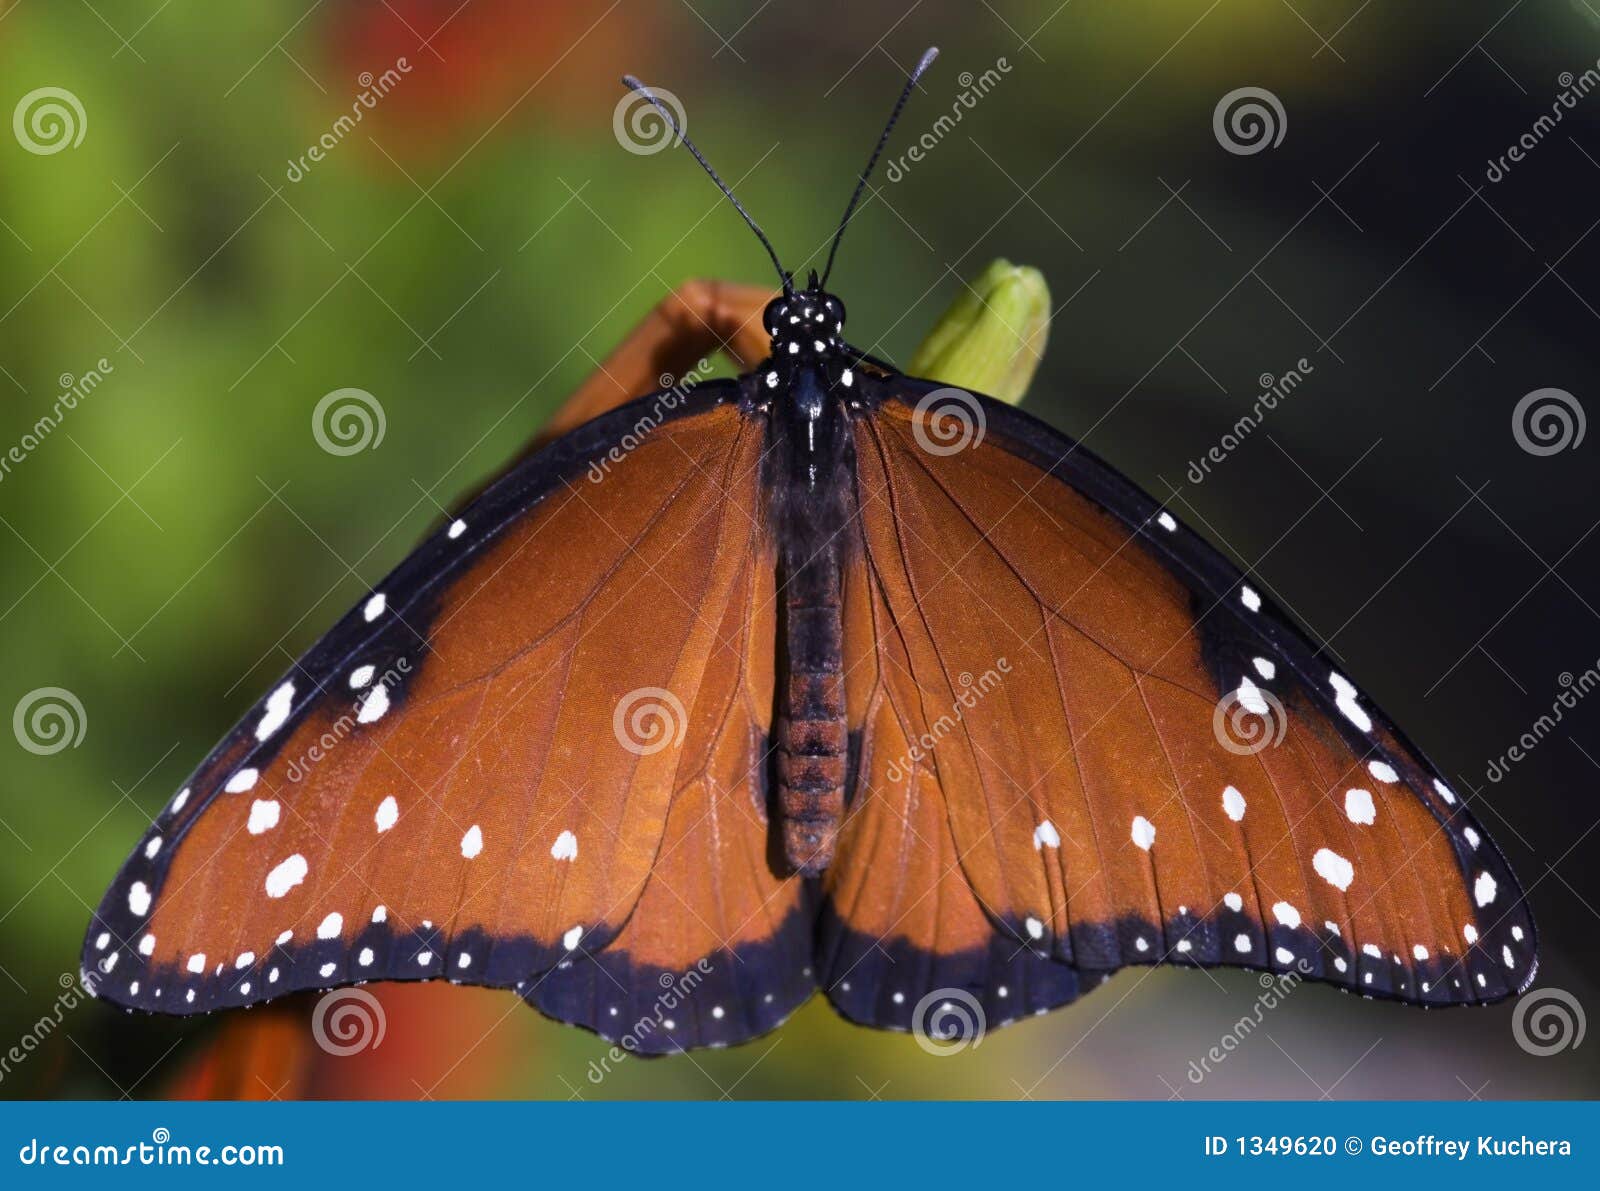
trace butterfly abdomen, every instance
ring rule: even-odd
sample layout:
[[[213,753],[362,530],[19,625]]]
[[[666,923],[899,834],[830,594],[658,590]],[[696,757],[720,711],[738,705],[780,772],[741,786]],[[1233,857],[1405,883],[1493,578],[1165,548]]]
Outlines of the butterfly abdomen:
[[[778,796],[785,859],[796,872],[809,876],[820,874],[831,861],[843,812],[848,760],[848,732],[845,715],[840,581],[836,554],[830,551],[804,564],[788,577],[786,600],[786,674],[777,739]]]

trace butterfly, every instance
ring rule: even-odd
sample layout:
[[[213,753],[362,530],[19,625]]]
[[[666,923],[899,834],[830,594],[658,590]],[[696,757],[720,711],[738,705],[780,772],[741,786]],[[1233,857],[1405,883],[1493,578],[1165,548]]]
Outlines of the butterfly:
[[[1433,765],[1270,599],[1173,513],[1073,440],[1005,402],[901,373],[844,340],[845,306],[826,286],[841,238],[931,50],[910,75],[840,222],[823,274],[797,287],[767,238],[650,89],[633,79],[765,246],[783,285],[762,316],[770,354],[742,377],[663,389],[587,421],[518,463],[435,531],[320,639],[221,742],[153,822],[110,886],[84,940],[84,977],[101,998],[131,1009],[186,1015],[369,980],[440,979],[512,989],[541,1011],[649,1054],[736,1043],[773,1029],[819,989],[851,1022],[919,1030],[958,1000],[991,1027],[1067,1004],[1128,965],[1239,966],[1323,981],[1355,993],[1428,1006],[1493,1003],[1528,988],[1538,966],[1534,921],[1504,857]]]

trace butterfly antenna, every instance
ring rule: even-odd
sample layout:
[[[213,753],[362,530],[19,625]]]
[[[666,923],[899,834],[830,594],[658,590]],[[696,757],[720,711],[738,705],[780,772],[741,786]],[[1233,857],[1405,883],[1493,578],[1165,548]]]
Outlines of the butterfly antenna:
[[[858,182],[846,208],[831,246],[821,283],[826,285],[841,240],[870,177],[913,90],[922,76],[938,56],[939,50],[931,46],[924,53],[915,68],[911,71],[867,164],[860,174]]]
[[[704,156],[687,136],[672,111],[649,87],[633,76],[625,75],[622,80],[625,86],[643,96],[661,114],[676,136],[735,208],[766,250],[780,277],[785,294],[793,296],[792,278],[783,267],[771,243],[766,235]]]

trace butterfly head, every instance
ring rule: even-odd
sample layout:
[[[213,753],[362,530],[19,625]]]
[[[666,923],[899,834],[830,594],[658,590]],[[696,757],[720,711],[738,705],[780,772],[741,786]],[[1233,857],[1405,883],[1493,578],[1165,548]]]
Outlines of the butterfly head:
[[[776,361],[822,360],[843,348],[842,332],[845,316],[845,307],[838,298],[822,289],[813,274],[808,288],[780,295],[767,305],[764,315],[764,327],[771,338],[771,354]]]

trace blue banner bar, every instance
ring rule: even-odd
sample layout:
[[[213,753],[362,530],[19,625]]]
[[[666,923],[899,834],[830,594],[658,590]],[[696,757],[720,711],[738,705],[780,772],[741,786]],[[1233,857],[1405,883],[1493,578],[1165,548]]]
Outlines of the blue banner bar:
[[[1384,1186],[1387,1179],[1443,1185],[1460,1176],[1537,1180],[1539,1187],[1596,1186],[1600,1107],[1593,1102],[1509,1103],[1123,1103],[810,1104],[806,1103],[670,1104],[346,1103],[35,1103],[0,1105],[0,1181],[13,1188],[62,1184],[169,1185],[207,1180],[213,1186],[313,1177],[321,1186],[336,1178],[475,1181],[486,1176],[551,1185],[600,1178],[764,1180],[780,1172],[828,1186],[914,1187],[909,1178],[986,1187],[1025,1173],[1056,1180],[1182,1177],[1186,1187],[1256,1176],[1293,1179],[1292,1186]]]

